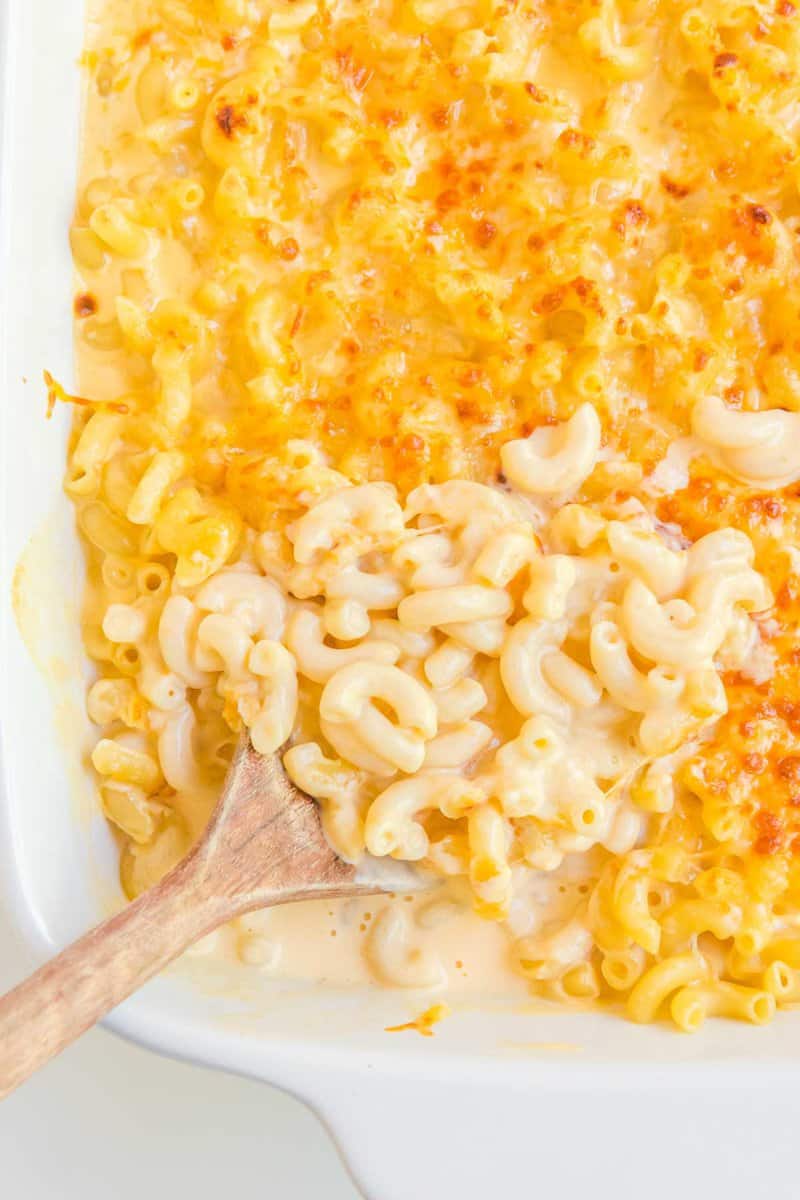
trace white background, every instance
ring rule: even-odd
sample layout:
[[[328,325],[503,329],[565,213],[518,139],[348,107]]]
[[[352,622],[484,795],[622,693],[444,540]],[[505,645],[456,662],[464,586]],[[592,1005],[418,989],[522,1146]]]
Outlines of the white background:
[[[184,1195],[194,1200],[233,1200],[264,1195],[276,1200],[355,1200],[359,1197],[328,1134],[305,1106],[272,1087],[156,1057],[101,1030],[94,1030],[0,1105],[0,1195],[5,1200],[155,1200]],[[0,900],[0,994],[21,979],[30,964]]]

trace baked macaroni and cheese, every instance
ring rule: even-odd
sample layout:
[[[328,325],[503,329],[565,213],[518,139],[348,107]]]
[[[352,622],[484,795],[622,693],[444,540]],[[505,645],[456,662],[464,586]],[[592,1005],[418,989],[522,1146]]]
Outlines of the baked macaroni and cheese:
[[[330,843],[351,862],[366,853],[419,863],[447,882],[432,898],[314,907],[248,918],[220,935],[251,967],[361,977],[427,990],[494,978],[568,1003],[604,1002],[640,1021],[669,1016],[685,1031],[718,1014],[760,1024],[800,998],[800,257],[800,10],[786,0],[183,0],[95,0],[84,59],[88,95],[80,185],[72,234],[79,378],[75,418],[66,483],[89,554],[84,640],[98,671],[87,702],[99,736],[92,756],[103,810],[120,834],[122,886],[133,897],[171,868],[203,829],[242,731],[320,805]]]

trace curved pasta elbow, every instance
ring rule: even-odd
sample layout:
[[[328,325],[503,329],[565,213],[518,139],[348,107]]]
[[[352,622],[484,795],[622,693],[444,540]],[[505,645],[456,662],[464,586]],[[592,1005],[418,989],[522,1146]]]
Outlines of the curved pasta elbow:
[[[364,551],[365,545],[379,544],[382,539],[397,540],[404,532],[403,512],[395,497],[395,490],[391,485],[383,483],[371,483],[344,488],[319,502],[294,524],[288,535],[293,542],[295,562],[308,565],[321,553],[327,552],[345,535]]]
[[[545,658],[558,650],[566,635],[566,624],[562,622],[545,622],[532,618],[524,618],[513,627],[506,640],[500,659],[500,673],[504,687],[514,707],[523,715],[545,714],[558,720],[568,720],[571,708],[567,701],[545,676],[543,667]]]
[[[447,975],[438,954],[414,943],[411,917],[402,909],[387,906],[378,914],[371,928],[366,948],[367,958],[382,981],[398,987],[428,989],[441,987],[446,983]]]
[[[286,619],[287,606],[285,597],[272,581],[252,571],[236,567],[224,569],[206,581],[195,596],[195,603],[199,609],[235,617],[251,636],[274,641],[281,637]]]
[[[268,755],[273,753],[288,740],[294,727],[298,708],[298,687],[296,665],[293,655],[276,641],[260,641],[250,650],[249,663],[250,670],[260,679],[263,691],[261,707],[250,727],[251,738],[254,748],[261,754]]]
[[[354,646],[346,648],[331,647],[326,644],[323,620],[319,612],[303,609],[294,613],[287,626],[285,641],[290,651],[294,654],[300,672],[315,683],[324,684],[345,665],[363,661],[392,665],[399,659],[401,652],[398,646],[387,640],[366,640]]]
[[[679,625],[662,606],[652,591],[636,578],[628,583],[622,602],[622,622],[624,630],[634,649],[652,662],[658,662],[676,668],[700,664],[713,657],[725,638],[726,626],[707,612],[696,613],[688,604],[682,612],[688,619]]]
[[[557,426],[545,426],[538,429],[527,438],[509,442],[501,449],[501,460],[504,473],[513,485],[522,491],[536,495],[555,495],[573,491],[582,484],[595,467],[601,446],[601,424],[596,411],[590,403],[583,403],[569,420]]]
[[[371,756],[384,760],[396,769],[409,773],[419,770],[425,758],[425,742],[436,735],[438,724],[436,706],[426,688],[407,673],[393,666],[361,662],[342,667],[326,684],[320,700],[319,713],[326,735],[340,754],[363,766],[364,762],[352,757],[352,739]]]
[[[424,811],[435,809],[450,819],[458,819],[485,799],[483,791],[475,784],[461,778],[430,773],[417,775],[414,779],[402,780],[390,785],[373,802],[367,814],[365,826],[365,840],[368,851],[377,857],[389,855],[411,861],[418,861],[426,856],[428,848],[428,836],[416,817]]]
[[[435,627],[447,627],[466,623],[503,620],[511,614],[514,602],[505,590],[477,584],[467,584],[459,586],[437,588],[412,594],[400,602],[397,612],[402,625],[416,632],[426,632]]]
[[[693,433],[708,445],[718,458],[721,466],[730,474],[744,482],[769,488],[785,487],[800,479],[800,413],[779,409],[745,412],[728,409],[720,397],[702,397],[695,405],[692,414]]]

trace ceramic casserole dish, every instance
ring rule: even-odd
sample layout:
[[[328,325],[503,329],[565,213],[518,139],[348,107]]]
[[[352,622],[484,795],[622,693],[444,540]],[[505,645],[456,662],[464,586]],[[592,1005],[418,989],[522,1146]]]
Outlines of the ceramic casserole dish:
[[[641,1028],[608,1017],[513,1010],[496,997],[457,1008],[432,1038],[387,1035],[384,1028],[410,1007],[408,999],[386,991],[339,991],[321,985],[266,980],[253,992],[218,976],[204,979],[178,965],[111,1014],[106,1027],[155,1051],[262,1079],[305,1098],[330,1126],[365,1194],[387,1200],[453,1197],[459,1200],[558,1186],[561,1194],[631,1195],[644,1185],[652,1196],[695,1195],[704,1181],[789,1195],[792,1146],[789,1098],[800,1060],[800,1017],[789,1015],[757,1031],[718,1021],[693,1040],[658,1027]],[[2,273],[0,277],[2,360],[2,578],[0,582],[2,767],[0,791],[0,881],[37,960],[51,954],[120,903],[115,845],[95,802],[85,763],[88,731],[82,704],[87,665],[80,647],[77,616],[83,568],[69,504],[61,489],[68,413],[45,420],[44,367],[68,382],[71,376],[71,268],[67,239],[77,154],[83,14],[79,0],[5,0],[3,11]]]

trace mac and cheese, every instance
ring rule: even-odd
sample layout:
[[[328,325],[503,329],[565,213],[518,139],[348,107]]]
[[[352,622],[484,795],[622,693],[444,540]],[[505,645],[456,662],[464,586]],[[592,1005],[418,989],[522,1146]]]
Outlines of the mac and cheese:
[[[446,896],[350,907],[341,930],[377,979],[402,988],[442,989],[468,973],[441,931],[472,907],[486,922],[462,926],[461,946],[487,946],[492,967],[565,1004],[606,1003],[643,1022],[666,1016],[688,1032],[716,1014],[760,1024],[800,997],[800,703],[796,633],[800,610],[800,266],[798,251],[800,9],[774,0],[510,0],[95,0],[86,52],[86,141],[71,241],[77,270],[76,327],[80,384],[76,415],[66,483],[89,554],[84,640],[97,669],[87,708],[100,733],[92,756],[103,810],[121,834],[123,887],[133,897],[176,863],[202,831],[241,733],[319,802],[328,839],[346,859],[387,855],[421,864],[447,881]],[[236,951],[254,969],[291,969],[291,914],[237,922]]]

